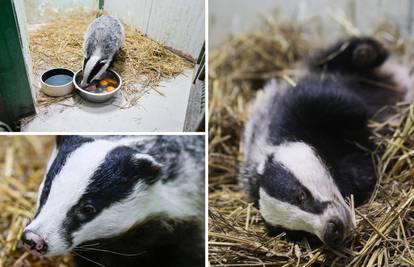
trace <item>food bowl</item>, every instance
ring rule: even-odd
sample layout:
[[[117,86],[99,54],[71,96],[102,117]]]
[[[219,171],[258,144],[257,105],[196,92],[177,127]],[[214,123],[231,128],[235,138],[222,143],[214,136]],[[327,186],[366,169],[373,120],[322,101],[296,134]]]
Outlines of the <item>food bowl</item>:
[[[75,87],[79,90],[81,96],[85,99],[92,102],[104,102],[110,99],[118,92],[122,85],[122,80],[119,74],[114,71],[110,69],[109,69],[101,76],[105,78],[110,78],[116,81],[117,82],[117,86],[114,90],[110,92],[106,92],[98,93],[88,91],[84,89],[80,86],[82,79],[82,70],[78,70],[73,77],[73,83]]]
[[[73,91],[74,87],[72,80],[73,80],[74,74],[71,70],[63,68],[56,68],[48,70],[41,75],[41,91],[50,96],[58,97],[59,96],[63,96],[69,94]]]

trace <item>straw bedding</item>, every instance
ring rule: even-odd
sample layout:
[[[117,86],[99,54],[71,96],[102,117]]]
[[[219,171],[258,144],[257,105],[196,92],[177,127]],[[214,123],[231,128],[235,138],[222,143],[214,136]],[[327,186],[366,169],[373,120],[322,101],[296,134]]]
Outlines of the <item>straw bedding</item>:
[[[414,154],[414,106],[399,105],[397,115],[384,123],[370,123],[374,133],[373,138],[384,153],[374,155],[379,179],[379,183],[369,203],[355,209],[357,228],[347,239],[344,248],[335,251],[324,246],[311,249],[306,240],[295,244],[286,241],[283,235],[272,237],[267,235],[260,215],[237,185],[238,166],[243,157],[240,141],[244,123],[247,119],[249,102],[261,92],[251,88],[260,87],[262,79],[275,78],[286,84],[293,84],[299,72],[299,62],[315,48],[322,45],[313,39],[305,27],[292,23],[275,23],[267,21],[259,31],[254,31],[234,37],[211,53],[209,63],[210,93],[209,114],[209,263],[213,266],[414,266],[414,170],[413,166]],[[412,56],[411,43],[403,39],[387,25],[381,25],[375,35],[395,52],[408,58]]]
[[[28,222],[30,217],[34,214],[37,190],[43,176],[44,171],[54,140],[52,136],[1,136],[0,139],[0,172],[0,267],[28,267],[55,266],[62,267],[71,266],[71,256],[37,259],[31,256],[24,250],[19,242],[21,233]]]
[[[143,92],[151,88],[155,89],[159,84],[162,79],[167,79],[172,78],[180,74],[186,69],[192,67],[193,63],[186,57],[179,55],[172,50],[157,42],[148,38],[141,32],[126,24],[123,23],[125,32],[125,43],[116,57],[112,68],[119,73],[123,79],[123,86],[121,92],[124,100],[123,107],[129,107],[137,104],[139,98]],[[62,14],[56,19],[42,26],[36,31],[30,33],[29,40],[29,44],[32,60],[32,65],[36,80],[34,86],[39,87],[39,78],[42,72],[52,67],[63,67],[68,68],[74,71],[81,69],[83,61],[83,40],[87,27],[95,17],[102,15],[98,12],[87,12],[78,10]],[[42,106],[46,106],[66,99],[71,96],[59,97],[48,97],[40,91],[37,100],[37,105]]]

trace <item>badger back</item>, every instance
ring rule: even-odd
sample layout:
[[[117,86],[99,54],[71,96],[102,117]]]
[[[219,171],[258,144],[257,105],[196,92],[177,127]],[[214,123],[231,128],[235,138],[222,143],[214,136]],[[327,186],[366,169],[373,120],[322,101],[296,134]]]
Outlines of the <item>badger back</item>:
[[[114,56],[121,47],[124,41],[124,30],[120,21],[114,17],[108,16],[103,16],[94,20],[89,26],[85,34],[84,43],[85,56],[83,66],[83,75],[82,86],[88,84],[94,80],[99,79],[112,62]]]

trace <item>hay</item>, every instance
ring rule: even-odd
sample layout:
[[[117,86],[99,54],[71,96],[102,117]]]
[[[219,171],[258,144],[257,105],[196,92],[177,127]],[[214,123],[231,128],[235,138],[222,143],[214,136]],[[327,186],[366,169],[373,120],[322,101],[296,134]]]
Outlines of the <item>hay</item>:
[[[41,259],[36,259],[28,254],[22,247],[19,241],[21,233],[28,222],[30,217],[34,214],[37,190],[43,176],[44,171],[53,143],[53,137],[49,136],[2,136],[0,139],[0,150],[4,152],[0,154],[0,260],[0,266],[3,267],[56,266],[62,267],[71,266],[71,256],[67,256]]]
[[[371,123],[375,141],[385,151],[382,157],[378,154],[378,165],[379,183],[369,203],[355,209],[357,225],[357,229],[347,237],[344,248],[339,250],[333,250],[325,246],[312,250],[306,240],[296,244],[286,241],[283,234],[276,237],[268,236],[260,215],[237,185],[238,166],[242,159],[240,140],[247,114],[249,103],[260,91],[251,90],[264,79],[275,78],[288,84],[294,83],[299,72],[298,62],[318,45],[309,36],[308,29],[293,23],[268,23],[259,30],[240,35],[230,40],[211,53],[209,64],[210,97],[209,109],[209,263],[213,266],[388,266],[414,266],[414,209],[413,205],[414,197],[414,106],[399,106],[397,116],[382,124]],[[388,26],[384,25],[376,33],[377,37],[388,44],[393,51],[406,53],[410,51],[409,42],[389,30]]]
[[[125,102],[122,106],[129,107],[136,105],[142,93],[150,88],[155,89],[163,79],[167,79],[175,77],[183,72],[184,70],[192,67],[193,63],[159,43],[146,37],[143,33],[124,23],[125,35],[125,43],[116,57],[112,67],[123,77],[123,86],[121,92]],[[35,87],[39,88],[39,78],[42,72],[52,67],[63,67],[68,68],[74,71],[81,69],[83,61],[83,44],[84,34],[91,21],[100,14],[96,12],[87,12],[78,10],[65,14],[61,14],[57,19],[50,22],[30,34],[29,41],[29,45],[31,53],[33,70],[36,77]],[[39,95],[37,99],[37,105],[42,106],[47,106],[67,99],[69,97],[49,97],[39,91]]]

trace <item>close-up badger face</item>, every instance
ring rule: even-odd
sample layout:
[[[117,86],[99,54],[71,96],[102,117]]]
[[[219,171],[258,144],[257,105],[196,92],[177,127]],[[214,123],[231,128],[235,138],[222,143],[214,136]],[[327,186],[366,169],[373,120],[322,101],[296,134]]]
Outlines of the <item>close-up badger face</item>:
[[[172,186],[168,193],[160,179],[163,172],[163,165],[150,155],[130,146],[122,144],[122,140],[115,142],[107,140],[94,140],[84,137],[73,136],[57,138],[57,146],[50,159],[44,179],[40,186],[37,202],[37,211],[33,219],[25,229],[22,238],[23,243],[30,253],[38,256],[43,255],[50,256],[62,254],[85,242],[117,236],[143,221],[149,217],[160,213],[167,214],[171,217],[190,216],[196,213],[195,208],[188,206],[174,206],[174,201],[180,192],[177,187]]]
[[[348,206],[345,202],[324,162],[316,154],[312,147],[303,142],[286,142],[272,149],[257,171],[259,179],[259,205],[261,213],[267,224],[271,226],[290,230],[307,232],[315,235],[326,244],[333,246],[337,246],[341,244],[347,232],[355,226],[355,222]]]

